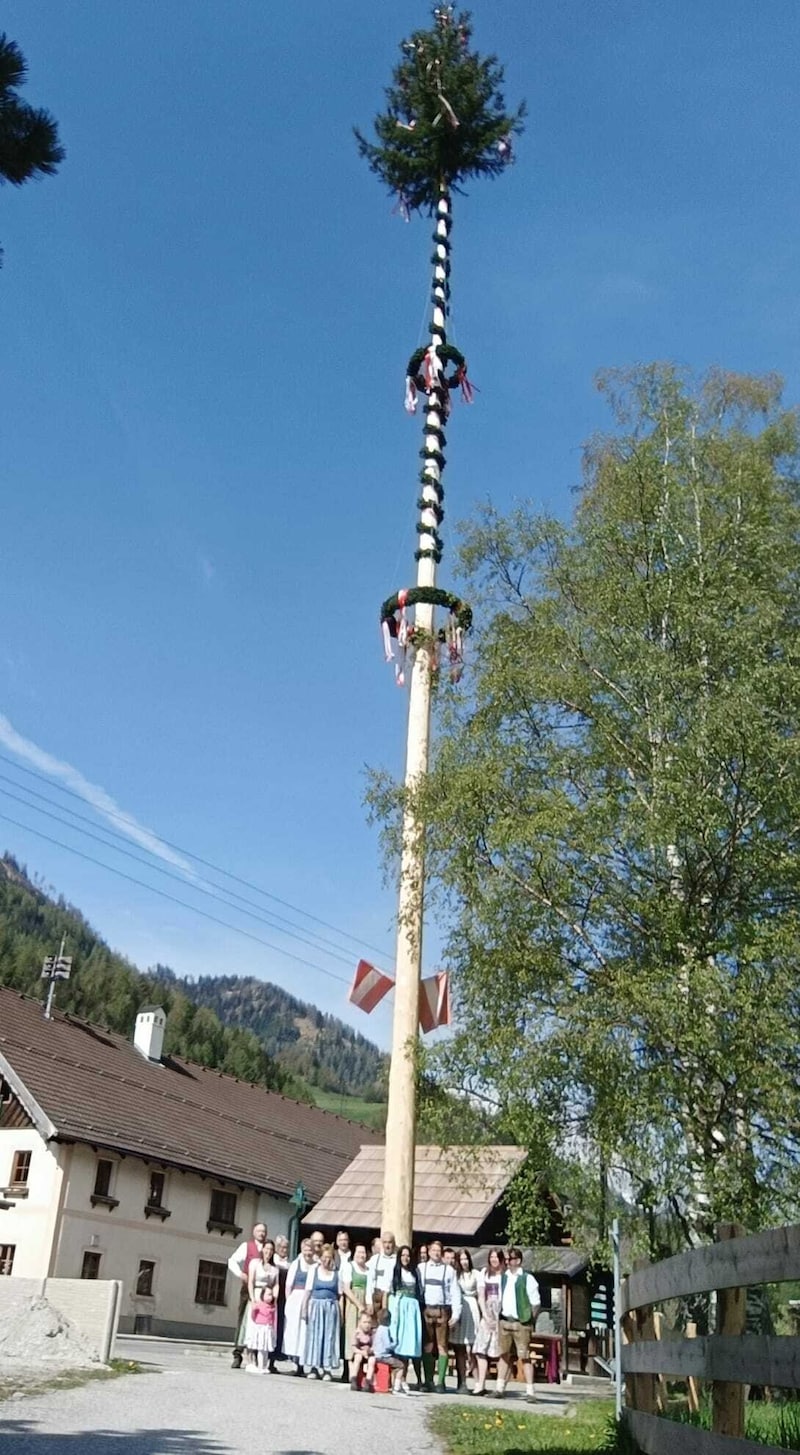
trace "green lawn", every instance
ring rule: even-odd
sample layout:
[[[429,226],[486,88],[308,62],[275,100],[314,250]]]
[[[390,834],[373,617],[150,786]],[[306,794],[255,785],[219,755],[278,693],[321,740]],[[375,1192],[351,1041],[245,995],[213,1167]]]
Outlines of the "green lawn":
[[[564,1416],[485,1407],[477,1409],[460,1404],[437,1408],[431,1414],[431,1429],[443,1442],[450,1455],[524,1455],[528,1452],[546,1451],[553,1455],[593,1455],[597,1452],[618,1450],[613,1429],[613,1401],[609,1400],[575,1401]]]
[[[386,1104],[372,1101],[336,1092],[329,1092],[313,1086],[312,1091],[316,1105],[325,1110],[356,1121],[361,1121],[373,1129],[382,1131],[385,1125],[386,1113]]]

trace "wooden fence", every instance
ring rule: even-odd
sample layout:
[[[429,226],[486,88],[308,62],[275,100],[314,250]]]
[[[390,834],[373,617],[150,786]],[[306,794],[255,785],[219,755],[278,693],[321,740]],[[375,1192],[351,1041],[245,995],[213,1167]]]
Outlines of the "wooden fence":
[[[747,1384],[800,1390],[800,1337],[764,1337],[745,1333],[746,1291],[749,1286],[800,1279],[800,1226],[784,1227],[745,1237],[739,1225],[725,1224],[717,1228],[717,1243],[693,1249],[653,1265],[637,1264],[622,1286],[621,1304],[622,1328],[621,1366],[626,1382],[626,1406],[622,1417],[644,1455],[771,1455],[778,1455],[778,1449],[744,1439],[745,1394]],[[716,1334],[693,1338],[690,1325],[684,1337],[666,1333],[655,1305],[666,1300],[713,1292],[717,1295]],[[687,1380],[689,1408],[697,1408],[697,1381],[711,1382],[713,1423],[712,1432],[665,1418],[666,1378]]]

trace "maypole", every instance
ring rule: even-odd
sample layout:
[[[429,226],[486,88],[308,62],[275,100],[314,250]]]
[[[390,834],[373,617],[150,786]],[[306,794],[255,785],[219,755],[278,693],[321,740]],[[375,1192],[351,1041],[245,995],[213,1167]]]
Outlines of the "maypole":
[[[502,93],[503,71],[494,57],[481,58],[471,47],[471,16],[446,5],[433,10],[433,27],[415,32],[402,46],[402,58],[386,91],[387,109],[375,118],[376,144],[356,132],[360,152],[395,197],[398,211],[407,219],[416,211],[434,215],[431,314],[427,343],[413,354],[406,369],[406,409],[413,414],[424,396],[424,437],[420,478],[416,587],[399,590],[382,604],[381,621],[387,657],[394,660],[397,680],[403,686],[406,660],[411,660],[400,878],[394,1014],[388,1102],[382,1228],[394,1233],[399,1242],[411,1242],[413,1230],[414,1162],[416,1109],[416,1045],[418,1032],[424,910],[425,828],[416,808],[416,794],[429,769],[431,698],[444,645],[454,681],[462,674],[463,637],[471,625],[471,610],[459,598],[436,587],[436,569],[442,557],[443,484],[445,435],[452,391],[459,390],[467,403],[473,398],[464,356],[448,342],[447,329],[450,302],[452,195],[467,178],[499,175],[512,161],[512,136],[522,130],[523,106],[508,114]],[[447,624],[436,630],[435,607],[448,608]]]

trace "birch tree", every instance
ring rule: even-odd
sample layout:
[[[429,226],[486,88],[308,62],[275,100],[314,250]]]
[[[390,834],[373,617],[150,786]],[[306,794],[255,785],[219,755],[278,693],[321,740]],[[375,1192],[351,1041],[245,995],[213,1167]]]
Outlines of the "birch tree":
[[[752,1227],[795,1210],[800,1115],[800,820],[798,596],[800,553],[796,415],[782,407],[779,381],[713,371],[697,384],[666,365],[600,378],[616,427],[586,447],[584,484],[572,518],[562,522],[525,505],[503,518],[489,506],[467,530],[461,554],[481,633],[473,674],[444,702],[434,770],[418,792],[456,993],[457,1031],[426,1068],[447,1086],[468,1090],[534,1149],[542,1167],[571,1149],[633,1198],[672,1212],[691,1239],[733,1215]],[[393,795],[387,784],[374,782],[374,802],[385,811]]]

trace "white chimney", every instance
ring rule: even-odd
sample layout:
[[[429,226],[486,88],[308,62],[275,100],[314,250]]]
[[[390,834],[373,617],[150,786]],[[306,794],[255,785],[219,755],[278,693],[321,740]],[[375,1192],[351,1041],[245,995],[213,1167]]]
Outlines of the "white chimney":
[[[160,1006],[144,1006],[136,1016],[134,1036],[134,1046],[140,1054],[150,1061],[155,1062],[161,1061],[166,1021],[166,1014]]]

